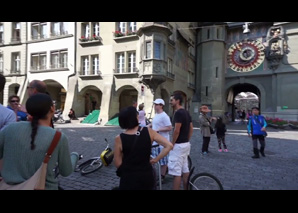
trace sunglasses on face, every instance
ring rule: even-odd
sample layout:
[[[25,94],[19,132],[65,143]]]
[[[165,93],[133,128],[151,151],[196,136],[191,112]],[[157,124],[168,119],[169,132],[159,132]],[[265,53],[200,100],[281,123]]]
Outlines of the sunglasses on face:
[[[16,100],[12,100],[9,102],[14,103],[18,103],[20,101]]]

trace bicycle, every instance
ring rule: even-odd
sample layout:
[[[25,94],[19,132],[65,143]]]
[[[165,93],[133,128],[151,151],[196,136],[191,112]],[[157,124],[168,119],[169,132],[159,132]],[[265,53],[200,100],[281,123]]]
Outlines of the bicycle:
[[[103,165],[107,166],[111,164],[113,160],[114,154],[112,150],[109,146],[109,143],[107,139],[105,137],[105,141],[107,144],[106,148],[102,151],[101,155],[97,157],[93,157],[82,163],[78,165],[75,171],[80,171],[81,175],[86,175],[94,172],[100,169]]]
[[[194,171],[195,167],[192,167],[192,162],[190,156],[188,156],[188,160],[190,171],[188,179],[188,185],[187,189],[190,190],[223,190],[223,187],[221,183],[218,179],[218,178],[211,174],[207,173],[196,173],[192,179],[191,177]]]

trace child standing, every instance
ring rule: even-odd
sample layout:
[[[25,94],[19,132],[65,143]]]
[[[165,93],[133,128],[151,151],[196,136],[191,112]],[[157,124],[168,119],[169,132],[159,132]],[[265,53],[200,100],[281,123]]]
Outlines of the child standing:
[[[224,152],[228,152],[227,146],[226,146],[225,142],[225,138],[226,126],[223,122],[222,117],[217,117],[217,120],[215,126],[216,134],[218,141],[219,150],[217,151],[222,152],[221,143],[222,143],[224,148]]]

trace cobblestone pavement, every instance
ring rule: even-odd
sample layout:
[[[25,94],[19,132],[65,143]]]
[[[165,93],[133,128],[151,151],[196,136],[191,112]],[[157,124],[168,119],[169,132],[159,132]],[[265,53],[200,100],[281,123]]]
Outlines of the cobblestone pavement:
[[[191,156],[193,164],[195,167],[195,173],[202,172],[207,172],[216,176],[221,182],[225,190],[298,190],[298,171],[297,167],[298,163],[298,131],[288,130],[279,130],[268,128],[268,136],[266,139],[266,156],[259,159],[252,159],[251,156],[253,155],[251,138],[247,137],[245,126],[238,123],[228,125],[228,130],[226,140],[229,152],[227,153],[219,153],[218,150],[216,137],[212,136],[209,148],[211,153],[206,156],[201,155],[202,138],[198,128],[195,128],[193,136],[191,140]],[[56,124],[55,127],[65,133],[69,139],[70,151],[76,151],[84,156],[80,163],[94,156],[98,156],[105,147],[104,138],[107,138],[113,149],[115,136],[123,131],[118,127],[104,127],[71,123],[73,124]],[[66,190],[109,190],[118,185],[119,179],[115,173],[116,169],[113,164],[86,176],[81,176],[80,172],[75,172],[71,175],[67,177],[59,177],[60,184]],[[168,174],[163,185],[163,190],[171,190],[173,178]]]

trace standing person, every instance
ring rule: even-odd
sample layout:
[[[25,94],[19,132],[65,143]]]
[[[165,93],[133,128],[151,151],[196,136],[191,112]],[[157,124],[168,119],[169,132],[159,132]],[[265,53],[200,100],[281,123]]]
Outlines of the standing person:
[[[132,101],[132,106],[136,108],[137,110],[138,103],[137,105],[137,101]]]
[[[211,111],[206,105],[202,105],[200,108],[199,122],[202,136],[203,136],[202,153],[203,154],[205,155],[208,154],[209,150],[208,150],[211,137],[210,127],[211,128],[212,128],[211,125],[212,120],[215,120],[207,115],[208,112],[212,112]]]
[[[27,121],[14,123],[8,126],[0,132],[0,159],[3,159],[3,166],[1,174],[6,183],[11,184],[19,184],[29,179],[39,168],[56,132],[54,129],[50,128],[49,123],[55,111],[52,99],[47,94],[38,94],[33,96],[32,96],[27,100],[26,105],[28,112],[33,118],[30,122]],[[60,175],[64,176],[68,176],[74,171],[76,163],[78,159],[78,153],[71,153],[70,155],[67,137],[62,133],[60,140],[51,157],[48,163],[46,179],[46,189],[58,190],[58,182],[53,171],[57,162]]]
[[[16,122],[16,116],[14,112],[0,104],[0,130],[9,124],[12,123]],[[1,74],[0,75],[0,93],[2,93],[3,92],[6,81],[5,77]]]
[[[192,119],[188,111],[183,108],[182,105],[183,98],[181,94],[177,93],[171,96],[170,103],[173,108],[174,108],[175,112],[173,119],[174,129],[172,142],[174,146],[173,150],[170,152],[168,166],[169,174],[174,176],[173,187],[174,190],[179,190],[181,182],[181,176],[182,174],[184,190],[187,190],[188,180],[189,175],[188,160],[188,156],[190,153],[190,139],[192,135],[193,131],[193,126]]]
[[[126,131],[115,137],[114,154],[114,162],[117,169],[117,175],[120,176],[120,181],[119,190],[152,190],[156,185],[153,169],[151,164],[157,163],[162,158],[167,155],[173,146],[168,140],[150,128],[144,127],[139,127],[138,114],[134,107],[131,106],[123,109],[119,114],[119,126]],[[164,147],[161,153],[156,157],[150,160],[152,142],[155,141]]]
[[[28,96],[30,97],[36,94],[46,94],[50,96],[50,95],[47,91],[47,87],[45,83],[42,81],[38,80],[34,80],[30,82],[27,88],[28,92]],[[54,124],[53,119],[51,119],[50,124],[51,127],[54,128]],[[21,110],[25,112],[27,112],[25,107],[21,107]],[[29,113],[28,118],[28,120],[31,120],[32,118]]]
[[[252,137],[253,144],[253,148],[254,156],[253,154],[252,158],[259,158],[259,151],[258,147],[257,140],[259,140],[261,146],[260,148],[260,152],[263,157],[265,157],[264,148],[265,150],[265,139],[267,123],[264,117],[265,116],[263,116],[259,114],[260,112],[258,107],[253,107],[252,110],[252,116],[250,116],[247,127],[249,137]]]
[[[47,89],[46,84],[42,81],[38,80],[34,80],[30,82],[27,88],[28,90],[28,96],[31,97],[31,96],[39,93],[43,93],[43,94],[47,93]]]
[[[162,136],[166,138],[168,140],[170,140],[170,136],[169,133],[172,129],[172,125],[169,116],[164,112],[163,108],[165,104],[164,100],[162,99],[157,99],[153,102],[154,104],[155,112],[156,112],[155,116],[152,121],[152,123],[148,125],[150,127]],[[166,156],[159,161],[159,162],[161,166],[161,173],[162,181],[164,181],[167,170],[168,159],[168,155],[166,155]],[[153,147],[152,150],[152,155],[153,157],[157,157],[161,152],[163,150],[163,146],[159,146],[157,147]],[[158,144],[154,141],[152,145],[156,145]]]
[[[16,114],[17,120],[18,121],[26,121],[27,119],[27,113],[21,110],[21,105],[19,104],[20,100],[19,96],[15,95],[11,95],[13,96],[10,96],[8,100],[9,104],[9,106],[7,108],[11,110]]]
[[[228,151],[225,141],[225,132],[227,131],[226,126],[223,122],[222,116],[221,118],[220,116],[218,117],[217,118],[215,126],[216,134],[218,142],[219,152],[222,152],[221,142],[222,143],[224,148],[224,152],[228,152]]]
[[[139,118],[140,126],[144,127],[145,125],[146,127],[146,116],[145,118],[146,114],[143,108],[144,108],[144,104],[143,103],[139,105],[139,109],[138,114],[139,112]]]

